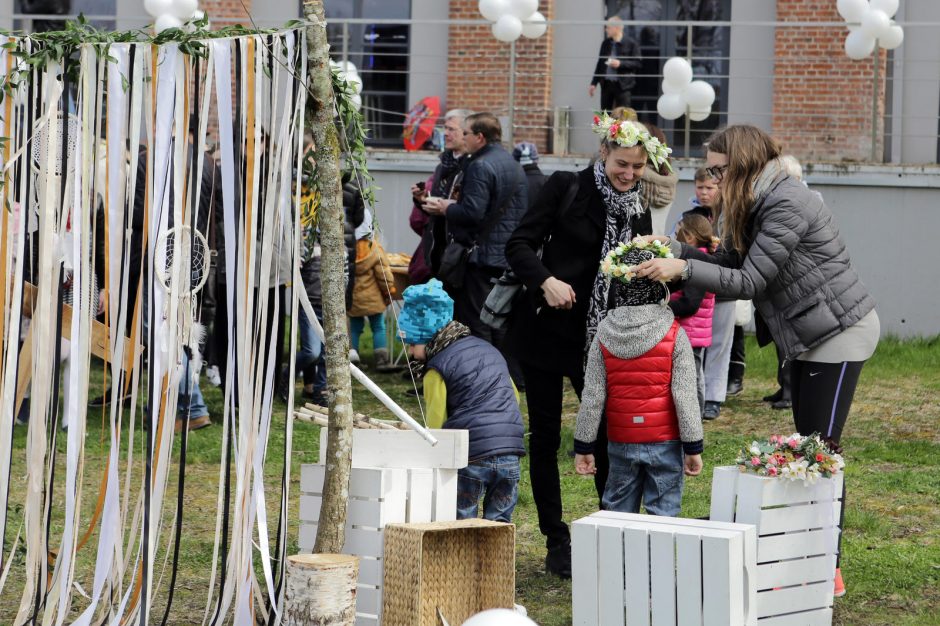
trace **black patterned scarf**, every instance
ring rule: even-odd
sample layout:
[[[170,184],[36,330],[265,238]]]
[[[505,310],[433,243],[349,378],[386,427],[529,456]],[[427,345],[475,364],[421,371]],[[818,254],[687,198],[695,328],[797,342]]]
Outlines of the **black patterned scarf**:
[[[416,382],[422,380],[426,372],[427,363],[436,355],[458,340],[471,335],[468,327],[461,323],[452,320],[435,333],[431,339],[426,345],[426,357],[425,361],[410,360],[409,367]]]
[[[598,269],[593,285],[588,309],[586,329],[586,341],[584,351],[586,355],[596,333],[597,327],[606,314],[609,280],[599,269],[600,263],[612,248],[621,242],[629,242],[633,235],[629,220],[645,211],[640,201],[641,182],[637,181],[636,185],[628,191],[621,192],[613,188],[606,174],[604,161],[600,159],[595,162],[593,171],[596,185],[604,201],[606,208],[605,234],[598,264]]]

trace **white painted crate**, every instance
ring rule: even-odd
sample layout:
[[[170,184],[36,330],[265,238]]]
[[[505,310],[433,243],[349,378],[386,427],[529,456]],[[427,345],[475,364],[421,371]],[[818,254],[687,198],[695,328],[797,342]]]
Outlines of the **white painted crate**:
[[[839,525],[842,491],[842,473],[830,479],[822,479],[813,485],[741,472],[737,466],[715,468],[713,476],[710,517],[714,520],[753,524],[757,530],[757,612],[760,626],[795,625],[805,626],[830,625],[832,618],[834,568],[840,530]]]
[[[389,523],[453,521],[456,517],[457,471],[468,464],[468,433],[464,430],[432,430],[439,443],[433,448],[413,431],[356,429],[354,433],[347,520],[343,552],[361,557],[357,593],[357,626],[374,626],[381,623],[384,548],[383,529]],[[301,466],[298,548],[302,552],[313,551],[322,500],[322,488],[326,466],[319,464],[305,464]],[[326,450],[326,428],[321,430],[321,463]]]
[[[756,532],[752,525],[601,511],[572,523],[572,595],[573,623],[577,626],[753,626],[756,622],[755,604]]]

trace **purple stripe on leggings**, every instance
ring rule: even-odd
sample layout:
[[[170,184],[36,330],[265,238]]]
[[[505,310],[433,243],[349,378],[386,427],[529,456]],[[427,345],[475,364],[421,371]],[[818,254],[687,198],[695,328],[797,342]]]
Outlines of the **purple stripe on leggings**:
[[[842,368],[836,390],[833,402],[829,428],[826,436],[831,437],[840,393],[841,387],[847,367],[848,362],[843,362]]]

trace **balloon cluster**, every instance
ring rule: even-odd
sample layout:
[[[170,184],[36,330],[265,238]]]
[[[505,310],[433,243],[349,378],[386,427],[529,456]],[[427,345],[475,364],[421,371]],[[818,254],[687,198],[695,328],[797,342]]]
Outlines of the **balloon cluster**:
[[[357,111],[361,109],[362,100],[361,95],[363,86],[363,82],[355,65],[349,61],[345,61],[341,63],[330,60],[330,64],[332,68],[338,71],[340,78],[348,83],[353,92],[352,101]]]
[[[657,111],[664,119],[674,120],[687,113],[691,121],[701,121],[707,118],[711,113],[711,108],[716,96],[714,89],[710,84],[702,80],[693,80],[693,71],[691,65],[687,59],[680,57],[671,57],[665,64],[663,70],[662,96],[657,100]]]
[[[877,42],[880,47],[893,50],[902,44],[904,37],[904,30],[892,20],[899,7],[899,0],[842,0],[838,0],[837,5],[838,12],[846,21],[851,23],[844,45],[847,56],[857,60],[871,56]]]
[[[158,33],[170,28],[182,28],[185,23],[195,20],[200,20],[204,18],[204,12],[198,9],[198,0],[144,0],[144,8],[154,19],[154,30]]]
[[[497,39],[504,42],[514,42],[520,35],[530,38],[538,38],[546,32],[547,26],[545,16],[538,11],[538,0],[479,0],[479,10],[483,17],[493,22],[491,28],[493,36]]]

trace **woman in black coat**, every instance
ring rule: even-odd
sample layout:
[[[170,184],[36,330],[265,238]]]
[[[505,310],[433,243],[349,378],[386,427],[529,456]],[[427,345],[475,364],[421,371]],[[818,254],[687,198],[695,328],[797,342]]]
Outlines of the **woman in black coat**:
[[[607,310],[607,282],[599,271],[600,262],[613,245],[652,232],[650,211],[639,202],[640,178],[652,153],[665,158],[665,146],[652,142],[649,134],[631,122],[615,122],[606,116],[595,119],[595,130],[605,138],[599,161],[578,173],[557,172],[550,177],[506,245],[506,256],[511,268],[527,288],[528,299],[517,307],[509,333],[510,352],[521,362],[526,384],[530,434],[530,476],[542,533],[547,537],[546,569],[563,577],[570,577],[570,535],[562,515],[557,453],[559,449],[564,378],[568,377],[578,396],[582,392],[584,356],[598,324]],[[606,427],[600,429],[595,482],[599,497],[603,493],[607,478]],[[541,260],[537,251],[545,244]]]

